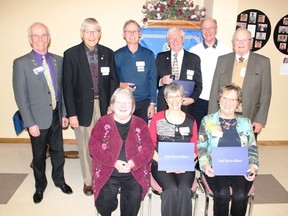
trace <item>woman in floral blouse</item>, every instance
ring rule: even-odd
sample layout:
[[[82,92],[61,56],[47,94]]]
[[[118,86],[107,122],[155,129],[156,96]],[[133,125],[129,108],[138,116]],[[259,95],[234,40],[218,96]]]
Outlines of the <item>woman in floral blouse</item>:
[[[218,99],[220,110],[216,113],[205,116],[202,121],[199,129],[198,146],[198,155],[201,171],[203,171],[207,182],[214,195],[214,215],[217,216],[229,215],[238,216],[244,216],[246,212],[248,197],[248,193],[252,185],[258,169],[258,149],[256,145],[253,129],[250,120],[247,118],[242,116],[236,115],[235,111],[240,108],[240,104],[242,100],[241,88],[234,84],[230,84],[223,87],[219,92]],[[239,176],[221,176],[215,175],[214,171],[211,165],[212,161],[211,155],[213,147],[234,147],[248,147],[248,153],[249,167],[247,167],[249,175]],[[229,214],[230,188],[232,186],[233,193],[230,213]]]
[[[144,198],[147,192],[150,180],[150,162],[153,155],[154,149],[146,122],[140,118],[132,115],[135,108],[135,104],[133,96],[130,90],[123,88],[118,88],[112,96],[110,105],[112,113],[101,117],[97,122],[92,131],[89,143],[89,148],[92,159],[92,170],[93,176],[92,185],[95,201],[95,205],[99,213],[103,216],[110,216],[112,212],[116,209],[118,204],[117,195],[120,187],[121,188],[120,201],[120,207],[121,215],[130,216],[137,216],[141,202]]]

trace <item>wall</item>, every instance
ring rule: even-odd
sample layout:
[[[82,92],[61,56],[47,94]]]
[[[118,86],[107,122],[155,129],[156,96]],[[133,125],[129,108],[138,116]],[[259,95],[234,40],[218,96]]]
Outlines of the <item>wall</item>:
[[[2,50],[0,60],[1,77],[0,84],[1,88],[0,95],[1,106],[0,119],[0,138],[16,138],[12,122],[12,116],[17,108],[14,99],[12,85],[12,63],[15,58],[31,51],[27,38],[27,28],[32,22],[39,21],[44,22],[50,29],[52,37],[50,52],[62,55],[64,50],[72,46],[81,42],[79,34],[79,28],[82,21],[88,17],[95,17],[100,22],[103,32],[100,43],[109,47],[114,50],[126,44],[122,37],[122,28],[125,21],[131,18],[136,20],[140,23],[142,16],[141,9],[146,0],[131,0],[113,1],[108,4],[104,1],[98,0],[74,1],[63,0],[59,1],[55,0],[45,1],[28,0],[24,1],[12,0],[6,1],[0,0],[0,10],[1,18],[0,22],[1,30],[1,37],[0,46]],[[258,0],[251,1],[247,0],[236,0],[232,1],[218,0],[205,0],[205,4],[210,4],[214,6],[209,10],[209,14],[218,20],[218,24],[219,28],[218,37],[221,41],[231,44],[231,38],[234,31],[236,18],[238,12],[251,8],[256,8],[263,11],[269,17],[273,29],[279,19],[287,13],[284,7],[286,0],[278,0],[271,3]],[[280,101],[287,96],[287,77],[279,76],[279,66],[284,56],[276,50],[271,36],[267,45],[258,52],[271,58],[272,65],[273,91],[272,103],[269,115],[268,125],[259,137],[259,140],[288,140],[287,126],[285,120],[288,116],[288,112],[280,112],[279,107],[287,107],[288,101]],[[74,138],[73,130],[69,129],[64,132],[64,138]],[[28,138],[27,133],[23,133],[18,137],[23,138]],[[194,1],[202,3],[204,1]]]

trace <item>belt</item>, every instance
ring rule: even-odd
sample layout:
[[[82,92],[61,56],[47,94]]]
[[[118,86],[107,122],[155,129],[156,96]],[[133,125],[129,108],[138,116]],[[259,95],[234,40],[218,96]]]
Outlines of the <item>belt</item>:
[[[99,99],[99,95],[95,96],[94,95],[94,99],[100,100]]]

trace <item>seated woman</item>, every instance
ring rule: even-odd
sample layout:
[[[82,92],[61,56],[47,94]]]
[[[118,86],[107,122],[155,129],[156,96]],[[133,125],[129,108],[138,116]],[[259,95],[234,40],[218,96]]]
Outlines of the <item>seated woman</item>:
[[[258,149],[256,145],[253,129],[249,119],[235,114],[236,109],[242,101],[242,97],[241,88],[234,84],[223,86],[218,95],[218,101],[221,109],[216,113],[205,116],[202,121],[199,129],[198,148],[198,157],[200,165],[200,168],[204,173],[207,182],[214,195],[214,216],[225,216],[229,215],[236,216],[245,216],[248,199],[248,194],[258,169]],[[229,146],[248,147],[249,168],[248,169],[249,175],[239,176],[215,176],[214,171],[211,166],[211,152],[213,147],[227,147]],[[229,214],[230,188],[232,186],[233,193],[230,213]]]
[[[154,115],[149,127],[152,140],[154,144],[158,149],[157,143],[161,141],[172,142],[192,142],[195,146],[195,150],[196,152],[197,132],[197,126],[196,121],[193,117],[188,115],[181,111],[181,107],[183,100],[184,91],[182,85],[171,83],[166,86],[164,90],[164,97],[168,105],[168,109],[161,111]],[[192,216],[192,197],[193,195],[191,189],[195,176],[195,172],[178,170],[164,171],[158,171],[158,153],[155,149],[151,169],[153,177],[162,188],[163,192],[161,194],[161,214],[164,216]],[[194,158],[196,158],[196,153],[194,153]]]
[[[141,202],[148,190],[150,179],[150,163],[153,155],[154,149],[146,122],[140,118],[132,115],[135,108],[135,104],[132,92],[128,89],[124,88],[118,88],[111,97],[110,105],[112,113],[101,117],[93,128],[89,142],[89,148],[92,159],[92,172],[93,174],[92,185],[95,201],[95,205],[99,213],[103,216],[110,216],[112,212],[116,209],[118,204],[117,195],[120,187],[121,188],[120,201],[120,207],[121,215],[130,216],[137,216]]]

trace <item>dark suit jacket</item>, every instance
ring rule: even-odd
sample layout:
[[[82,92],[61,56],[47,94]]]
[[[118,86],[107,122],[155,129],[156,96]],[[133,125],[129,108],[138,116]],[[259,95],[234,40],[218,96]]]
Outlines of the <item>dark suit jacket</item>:
[[[85,45],[83,41],[82,43],[66,50],[64,53],[63,70],[63,82],[64,98],[68,117],[77,116],[80,126],[89,126],[91,123],[94,106],[94,98],[93,83],[89,65],[85,49]],[[112,94],[119,85],[118,79],[116,73],[114,57],[114,52],[110,49],[99,44],[97,45],[98,57],[98,66],[99,68],[98,81],[100,108],[101,115],[106,114]],[[104,67],[109,68],[109,74],[103,74],[102,72]]]
[[[251,122],[255,122],[260,123],[264,125],[266,124],[271,97],[271,70],[270,61],[267,57],[254,53],[250,52],[244,80],[242,90],[243,99],[242,102],[242,107],[243,115],[251,120]],[[235,54],[234,52],[219,57],[218,60],[213,79],[210,95],[209,104],[209,108],[208,112],[211,113],[217,112],[219,108],[218,103],[218,94],[220,90],[223,86],[231,83],[232,79],[233,70],[235,59]]]
[[[182,65],[180,73],[180,80],[187,80],[188,82],[187,75],[187,70],[193,70],[194,72],[193,80],[195,81],[195,85],[194,90],[191,96],[196,102],[201,93],[202,89],[202,76],[200,62],[200,57],[197,55],[184,50],[184,53]],[[156,61],[158,76],[158,83],[161,78],[166,75],[172,74],[171,55],[171,51],[165,51],[167,52],[162,52],[157,54]],[[159,111],[167,109],[167,105],[164,98],[163,92],[166,85],[163,85],[158,87],[159,93],[158,91],[157,104],[157,111]],[[186,107],[183,106],[181,110],[186,111],[191,110],[191,105]],[[191,112],[187,112],[190,113],[191,115]]]
[[[15,99],[18,107],[22,116],[24,123],[24,127],[29,127],[34,125],[38,125],[40,129],[48,129],[51,125],[53,116],[52,101],[47,83],[43,72],[41,73],[37,73],[37,68],[42,66],[38,61],[33,52],[31,52],[25,55],[14,60],[13,65],[13,86]],[[59,116],[60,120],[66,116],[66,112],[63,100],[62,89],[62,57],[51,53],[49,53],[53,70],[55,76],[58,93],[58,106]]]

